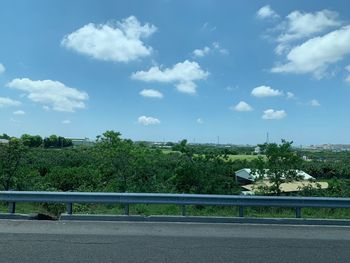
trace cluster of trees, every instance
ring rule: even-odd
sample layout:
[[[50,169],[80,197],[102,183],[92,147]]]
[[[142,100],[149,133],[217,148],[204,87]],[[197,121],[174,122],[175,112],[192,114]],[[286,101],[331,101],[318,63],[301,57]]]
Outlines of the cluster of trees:
[[[195,154],[201,154],[206,155],[210,154],[223,155],[236,155],[240,154],[249,155],[254,151],[254,147],[248,146],[228,146],[230,147],[218,145],[202,144],[188,144],[187,140],[183,140],[177,144],[173,144],[167,143],[167,145],[171,145],[172,150],[175,151],[181,151],[181,150],[185,144],[187,148],[187,149],[194,153]]]
[[[283,180],[282,173],[289,180],[294,180],[296,175],[292,171],[302,167],[313,176],[321,170],[328,176],[320,175],[320,179],[330,179],[331,186],[329,190],[320,192],[309,189],[302,194],[311,195],[350,196],[350,183],[344,179],[340,180],[337,173],[327,173],[325,163],[301,161],[300,154],[291,148],[292,143],[283,141],[282,144],[270,144],[262,146],[266,156],[253,161],[241,160],[233,160],[224,157],[222,152],[214,150],[204,154],[200,154],[190,145],[185,140],[174,146],[177,151],[165,153],[160,149],[154,148],[145,143],[136,143],[130,140],[122,138],[120,132],[108,131],[97,137],[96,143],[90,147],[66,147],[72,144],[63,141],[63,137],[51,136],[42,140],[38,136],[23,135],[20,139],[10,138],[9,143],[0,144],[0,189],[32,190],[43,191],[93,191],[116,192],[158,192],[181,193],[214,194],[240,194],[240,188],[235,181],[235,171],[248,167],[264,173],[268,168],[269,178],[275,188],[269,189],[269,193],[280,194],[278,187]],[[348,173],[344,170],[344,178],[350,178]],[[346,165],[339,162],[331,165],[335,165]]]
[[[40,135],[35,135],[23,134],[20,138],[20,139],[24,146],[26,146],[30,148],[40,147],[49,148],[61,148],[73,146],[72,140],[61,136],[53,135],[50,136],[43,139]],[[0,139],[4,139],[11,140],[12,137],[11,137],[6,134],[2,134],[4,135],[0,135]]]
[[[223,160],[220,155],[213,156],[194,155],[184,143],[182,151],[165,154],[161,149],[154,149],[143,143],[135,143],[130,140],[122,139],[120,133],[112,131],[108,131],[98,138],[93,147],[69,147],[60,149],[56,148],[29,147],[25,145],[25,141],[21,139],[11,139],[9,144],[0,145],[0,150],[3,154],[0,159],[0,178],[3,189],[67,191],[96,191],[119,192],[160,192],[226,194],[239,194],[240,188],[235,184],[234,172],[247,165],[246,161],[232,162]]]

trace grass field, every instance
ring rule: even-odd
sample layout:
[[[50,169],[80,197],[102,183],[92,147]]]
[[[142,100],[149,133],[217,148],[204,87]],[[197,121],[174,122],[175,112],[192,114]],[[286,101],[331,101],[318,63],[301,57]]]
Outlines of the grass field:
[[[244,160],[251,161],[256,159],[260,156],[264,157],[266,155],[244,155],[242,154],[238,155],[234,155],[230,154],[229,156],[228,154],[229,160],[233,161],[238,160]],[[178,151],[173,151],[170,149],[162,149],[162,152],[166,154],[173,153],[177,152]]]

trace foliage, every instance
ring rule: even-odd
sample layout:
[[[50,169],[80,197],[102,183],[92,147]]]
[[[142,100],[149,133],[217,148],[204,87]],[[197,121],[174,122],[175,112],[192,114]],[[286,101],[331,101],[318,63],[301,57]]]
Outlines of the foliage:
[[[313,175],[319,174],[318,179],[330,178],[330,188],[326,190],[306,189],[300,194],[309,195],[350,196],[350,187],[345,178],[350,179],[349,164],[345,162],[324,162],[316,161],[300,163],[300,159],[296,151],[291,148],[291,143],[283,141],[281,145],[274,144],[266,145],[266,156],[254,161],[249,159],[233,158],[231,150],[225,151],[225,147],[208,145],[191,145],[184,140],[178,144],[168,145],[175,147],[175,151],[164,153],[163,149],[144,142],[135,142],[122,138],[120,133],[113,131],[107,131],[97,138],[96,143],[91,147],[57,147],[60,136],[50,136],[49,140],[56,143],[46,147],[38,147],[40,139],[30,135],[24,135],[19,139],[12,138],[9,144],[0,144],[0,182],[3,189],[50,191],[98,191],[121,192],[159,192],[209,194],[240,194],[240,188],[235,182],[234,175],[235,171],[248,167],[265,172],[267,168],[271,180],[275,182],[274,194],[279,194],[276,186],[282,182],[283,176],[287,175],[287,180],[295,179],[292,170],[302,168]],[[243,147],[236,152],[241,153],[250,150]]]
[[[43,142],[43,146],[46,148],[59,148],[68,147],[73,145],[71,140],[60,136],[55,135],[51,135],[51,136],[44,139]]]
[[[11,138],[8,144],[0,144],[0,179],[2,186],[5,191],[17,186],[16,185],[18,178],[18,172],[20,167],[20,163],[24,152],[24,147],[21,140],[15,138]]]
[[[260,181],[266,177],[271,184],[270,186],[264,185],[259,189],[268,194],[281,195],[281,191],[280,186],[283,182],[289,182],[294,181],[300,179],[298,176],[297,171],[300,167],[301,163],[301,159],[292,149],[292,142],[288,142],[283,139],[281,144],[272,143],[270,144],[265,144],[260,146],[263,150],[266,156],[266,158],[259,157],[256,161],[256,169],[252,169],[252,173],[257,173]]]

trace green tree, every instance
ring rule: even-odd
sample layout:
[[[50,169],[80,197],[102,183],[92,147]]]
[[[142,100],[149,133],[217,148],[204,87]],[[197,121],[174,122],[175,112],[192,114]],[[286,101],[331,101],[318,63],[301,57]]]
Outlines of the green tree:
[[[256,162],[256,169],[252,169],[252,173],[257,173],[259,176],[258,180],[267,179],[271,185],[265,185],[261,186],[257,189],[269,194],[281,195],[280,185],[285,182],[289,182],[301,179],[298,175],[297,170],[301,167],[302,159],[292,149],[292,142],[282,140],[281,144],[272,143],[270,144],[265,144],[260,146],[263,150],[266,156],[265,158],[259,157]]]
[[[33,136],[28,134],[23,134],[21,137],[21,138],[23,145],[24,145],[31,148],[34,147],[40,147],[42,145],[43,141],[43,139],[38,135]]]
[[[25,149],[20,139],[12,138],[8,144],[0,144],[0,180],[4,190],[8,190],[16,186],[17,181],[18,177],[18,173],[23,155]]]
[[[117,191],[124,192],[129,191],[131,176],[132,172],[131,165],[133,157],[132,152],[134,146],[132,140],[124,140],[120,138],[121,134],[119,132],[111,131],[106,131],[102,136],[98,136],[96,144],[94,151],[97,165],[100,171],[101,175],[102,184],[105,185],[105,191]]]

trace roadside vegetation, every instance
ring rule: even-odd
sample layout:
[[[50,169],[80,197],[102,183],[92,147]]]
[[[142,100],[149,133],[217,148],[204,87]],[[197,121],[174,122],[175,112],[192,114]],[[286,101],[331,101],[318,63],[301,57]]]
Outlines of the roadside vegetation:
[[[165,149],[142,142],[135,142],[122,138],[120,132],[108,131],[97,137],[96,142],[91,146],[72,146],[71,140],[58,136],[52,136],[43,139],[39,136],[24,135],[20,138],[15,138],[3,135],[0,138],[9,139],[9,143],[0,143],[0,190],[53,191],[119,192],[185,193],[202,194],[240,194],[241,190],[235,181],[235,171],[248,167],[256,170],[268,168],[268,155],[252,155],[254,148],[244,147],[228,148],[211,145],[190,145],[184,140]],[[339,153],[339,160],[332,152],[331,159],[324,158],[320,159],[316,153],[312,153],[307,161],[302,161],[300,157],[309,153],[293,149],[289,142],[288,153],[294,158],[288,167],[293,168],[298,167],[319,180],[329,182],[329,188],[325,190],[313,189],[304,189],[299,195],[310,196],[350,197],[350,153]],[[130,210],[131,214],[180,214],[180,208],[175,206],[131,205]],[[207,207],[189,206],[188,215],[211,215],[234,216],[238,214],[235,207]],[[113,206],[93,205],[74,205],[74,212],[87,213],[122,213],[123,207],[118,205]],[[292,210],[271,208],[249,208],[245,214],[249,216],[274,216],[287,217],[294,214]],[[64,205],[50,205],[18,204],[16,211],[30,213],[36,206],[36,211],[44,211],[57,214],[65,210]],[[322,217],[350,217],[349,211],[325,209],[314,210],[306,208],[302,215]],[[5,204],[0,204],[0,212],[6,211]],[[275,169],[279,169],[279,163],[274,163]],[[274,146],[281,147],[285,142]],[[283,155],[283,151],[275,154]]]

